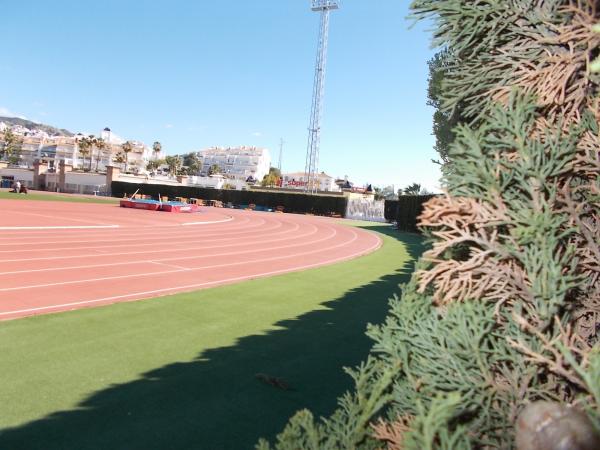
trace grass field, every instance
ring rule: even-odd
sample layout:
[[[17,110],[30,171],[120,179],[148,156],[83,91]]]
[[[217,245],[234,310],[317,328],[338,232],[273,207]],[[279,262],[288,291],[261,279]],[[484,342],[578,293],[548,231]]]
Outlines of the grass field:
[[[0,192],[0,199],[21,200],[46,201],[61,201],[66,202],[89,203],[115,203],[119,201],[118,199],[107,197],[79,196],[77,195],[52,193],[43,191],[39,192],[30,190],[27,194],[18,194],[12,193],[5,189]]]
[[[261,435],[272,439],[297,409],[310,408],[318,417],[334,410],[337,397],[353,385],[341,367],[355,365],[364,359],[372,343],[364,334],[367,323],[381,322],[386,315],[388,299],[409,276],[414,258],[423,250],[419,236],[398,233],[388,226],[370,225],[370,229],[381,234],[385,245],[378,251],[365,257],[332,266],[174,296],[0,323],[0,448],[13,450],[104,449],[126,450],[181,449],[251,449]],[[263,373],[284,379],[292,388],[286,391],[261,382],[255,374]]]

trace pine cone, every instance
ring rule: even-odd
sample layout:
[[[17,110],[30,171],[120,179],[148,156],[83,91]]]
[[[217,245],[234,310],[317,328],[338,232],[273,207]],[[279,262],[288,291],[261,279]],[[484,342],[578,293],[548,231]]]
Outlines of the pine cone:
[[[516,428],[516,442],[517,450],[600,450],[600,437],[587,415],[581,410],[558,403],[545,401],[538,401],[527,406],[518,417]]]

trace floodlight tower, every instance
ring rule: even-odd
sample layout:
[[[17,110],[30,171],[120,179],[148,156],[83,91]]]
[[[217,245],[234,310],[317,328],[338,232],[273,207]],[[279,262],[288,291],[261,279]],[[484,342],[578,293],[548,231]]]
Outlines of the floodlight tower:
[[[282,137],[280,140],[279,155],[278,164],[278,168],[281,175],[282,165],[282,160],[283,146],[285,142]]]
[[[330,11],[335,10],[339,8],[339,0],[312,0],[312,11],[320,12],[320,26],[315,71],[313,91],[307,149],[305,171],[306,184],[305,191],[312,193],[316,193],[318,189],[318,171],[320,138],[320,129],[323,105],[325,74],[328,41],[329,23],[329,17]]]

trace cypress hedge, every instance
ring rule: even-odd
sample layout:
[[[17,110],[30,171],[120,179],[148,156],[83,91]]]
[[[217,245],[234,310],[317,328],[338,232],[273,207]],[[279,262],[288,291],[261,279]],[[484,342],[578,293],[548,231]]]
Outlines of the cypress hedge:
[[[395,222],[397,217],[398,209],[398,200],[385,200],[384,209],[384,216],[387,222]]]
[[[385,219],[391,222],[396,222],[398,230],[408,232],[420,232],[417,226],[417,218],[422,213],[424,204],[436,195],[403,195],[405,196],[400,196],[398,200],[385,200]]]
[[[369,326],[367,333],[374,342],[371,352],[357,368],[347,370],[356,386],[339,398],[337,411],[322,419],[305,410],[299,411],[272,443],[262,439],[257,450],[331,449],[480,450],[514,450],[600,449],[600,161],[597,154],[600,147],[600,68],[590,64],[600,52],[600,9],[596,0],[504,1],[444,0],[412,0],[413,13],[434,26],[434,45],[449,50],[439,94],[444,112],[460,111],[461,123],[454,128],[441,183],[446,193],[427,202],[418,222],[428,233],[431,245],[418,262],[412,278],[390,302],[390,312],[383,323]],[[408,216],[401,207],[399,218]]]
[[[136,192],[156,198],[164,196],[171,198],[180,197],[222,201],[224,203],[230,203],[237,207],[254,204],[260,207],[274,209],[282,205],[285,212],[305,214],[306,213],[318,215],[337,215],[344,217],[346,212],[347,198],[342,196],[316,195],[310,195],[302,193],[287,193],[245,190],[223,190],[190,186],[180,186],[124,182],[120,181],[113,181],[111,185],[112,195],[116,197],[129,196]]]

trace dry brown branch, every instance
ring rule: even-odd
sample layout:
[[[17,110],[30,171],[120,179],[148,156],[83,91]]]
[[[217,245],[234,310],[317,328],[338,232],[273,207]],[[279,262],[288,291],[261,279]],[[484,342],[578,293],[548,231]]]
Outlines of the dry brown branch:
[[[521,341],[516,341],[507,337],[509,345],[525,355],[527,361],[546,368],[551,372],[586,391],[587,386],[575,369],[565,359],[565,352],[569,352],[581,367],[585,368],[588,364],[588,356],[590,347],[577,333],[573,332],[571,325],[562,326],[559,319],[555,316],[555,326],[558,333],[551,339],[532,325],[523,317],[513,312],[513,320],[525,331],[536,338],[540,342],[542,350],[538,353]]]
[[[378,440],[386,442],[386,450],[402,450],[405,433],[410,430],[410,424],[414,417],[406,415],[408,416],[399,417],[394,421],[390,423],[386,422],[381,419],[379,419],[377,423],[372,425],[374,432],[374,437]]]
[[[496,225],[507,220],[503,203],[499,198],[494,206],[471,198],[453,197],[447,195],[429,201],[419,219],[420,226],[427,227],[438,239],[430,250],[423,255],[423,259],[434,264],[430,269],[417,272],[420,292],[424,292],[428,286],[433,286],[435,304],[445,304],[451,302],[477,298],[502,303],[520,298],[529,303],[533,300],[527,275],[501,244]],[[468,245],[468,258],[464,261],[443,257],[459,244]]]
[[[527,93],[535,94],[541,107],[546,107],[546,116],[566,118],[567,122],[579,119],[581,109],[589,105],[590,99],[589,92],[592,86],[589,69],[591,52],[600,45],[600,35],[593,32],[592,26],[599,21],[595,0],[571,1],[568,6],[561,8],[561,13],[565,18],[564,23],[559,25],[546,24],[552,33],[523,28],[518,30],[522,33],[521,39],[516,39],[498,49],[494,59],[499,61],[505,72],[509,74],[506,80],[493,88],[488,93],[491,98],[506,104],[513,88],[517,86]],[[523,56],[532,52],[538,55],[534,64],[529,57]]]

